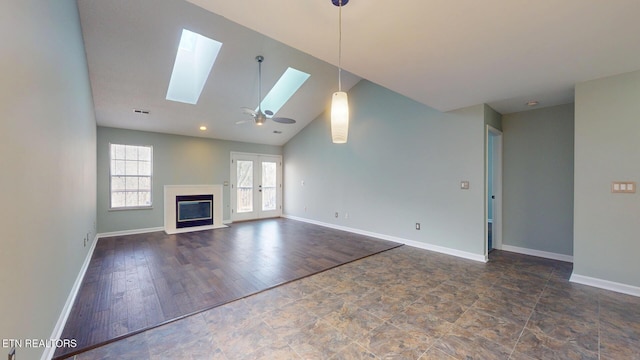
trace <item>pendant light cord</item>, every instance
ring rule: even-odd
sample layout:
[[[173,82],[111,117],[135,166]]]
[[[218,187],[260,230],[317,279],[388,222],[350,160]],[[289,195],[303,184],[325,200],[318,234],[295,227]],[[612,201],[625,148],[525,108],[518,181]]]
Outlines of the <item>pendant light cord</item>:
[[[261,111],[261,106],[260,102],[262,101],[261,94],[261,85],[262,87],[261,78],[261,65],[262,61],[259,60],[259,93],[258,110],[259,114]]]
[[[339,63],[338,70],[339,80],[338,84],[339,86],[338,91],[341,92],[341,59],[342,51],[341,47],[342,39],[342,0],[339,0],[339,53],[338,51],[339,58],[338,65]]]

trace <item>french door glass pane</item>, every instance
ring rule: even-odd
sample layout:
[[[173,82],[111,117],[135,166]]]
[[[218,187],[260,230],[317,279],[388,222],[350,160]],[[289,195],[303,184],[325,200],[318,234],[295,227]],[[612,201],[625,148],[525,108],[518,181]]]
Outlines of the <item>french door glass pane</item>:
[[[262,162],[262,211],[276,210],[276,186],[277,182],[276,171],[276,162]]]
[[[249,161],[237,160],[237,213],[252,212],[253,210],[253,161]]]

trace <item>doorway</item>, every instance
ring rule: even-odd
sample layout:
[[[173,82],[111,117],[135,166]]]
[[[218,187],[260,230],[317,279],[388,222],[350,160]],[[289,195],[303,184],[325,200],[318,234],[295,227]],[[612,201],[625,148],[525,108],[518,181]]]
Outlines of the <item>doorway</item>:
[[[486,229],[485,233],[486,243],[486,254],[495,249],[501,249],[502,245],[502,132],[488,125],[487,124],[486,141],[487,145],[486,164],[487,183],[486,194]]]
[[[253,154],[232,152],[231,157],[231,221],[238,221],[277,217],[281,216],[282,210],[282,157],[277,155]]]

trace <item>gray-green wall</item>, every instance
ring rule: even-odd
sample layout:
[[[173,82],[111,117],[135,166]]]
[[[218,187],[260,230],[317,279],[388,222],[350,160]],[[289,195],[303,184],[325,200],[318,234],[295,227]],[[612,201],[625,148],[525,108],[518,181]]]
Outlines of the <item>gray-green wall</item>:
[[[574,104],[563,105],[504,115],[502,123],[504,133],[503,140],[503,245],[507,245],[569,256],[573,255],[573,204],[574,188],[573,184],[574,154]]]
[[[502,129],[502,115],[489,106],[485,104],[484,105],[484,119],[485,125],[488,125],[496,129],[501,131]]]
[[[311,123],[284,146],[284,210],[286,215],[353,229],[365,231],[484,256],[484,106],[480,105],[446,113],[442,113],[363,79],[348,92],[351,117],[348,144],[331,144],[329,121],[324,114]],[[470,190],[460,190],[461,180],[470,180]],[[415,230],[415,222],[421,223],[422,230]]]
[[[88,233],[91,241],[95,237],[96,203],[96,129],[91,91],[76,2],[72,0],[47,1],[43,0],[4,0],[0,6],[0,36],[2,43],[0,94],[0,187],[2,203],[0,207],[0,227],[3,231],[0,243],[0,339],[50,339],[57,322],[90,247],[83,244]],[[18,348],[16,358],[21,360],[40,359],[44,348]],[[6,358],[9,348],[2,348],[1,357]]]
[[[98,233],[155,228],[164,226],[164,185],[221,184],[230,180],[230,151],[239,152],[281,155],[283,147],[184,136],[102,127],[98,127],[97,136],[97,203]],[[153,208],[144,210],[127,210],[109,211],[109,143],[153,146]],[[229,204],[230,195],[228,185],[223,188],[224,204],[224,220],[230,219]]]
[[[640,71],[629,73],[581,83],[576,86],[575,147],[574,266],[574,274],[640,287],[640,263],[637,258],[640,253],[640,209],[639,192],[632,194],[612,194],[611,181],[634,181],[640,184]]]

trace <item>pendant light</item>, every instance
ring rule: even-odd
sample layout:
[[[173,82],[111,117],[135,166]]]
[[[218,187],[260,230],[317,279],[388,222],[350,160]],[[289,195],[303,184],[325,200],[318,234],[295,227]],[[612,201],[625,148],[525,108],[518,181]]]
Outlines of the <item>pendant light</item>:
[[[341,86],[341,62],[342,22],[342,6],[346,5],[349,0],[331,0],[334,5],[339,7],[339,41],[338,64],[338,92],[333,93],[331,111],[331,126],[332,142],[338,144],[347,142],[349,122],[349,110],[347,93],[342,91]]]

